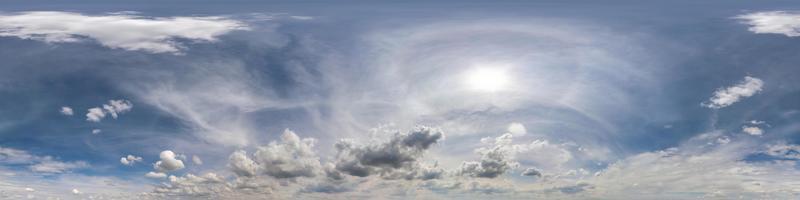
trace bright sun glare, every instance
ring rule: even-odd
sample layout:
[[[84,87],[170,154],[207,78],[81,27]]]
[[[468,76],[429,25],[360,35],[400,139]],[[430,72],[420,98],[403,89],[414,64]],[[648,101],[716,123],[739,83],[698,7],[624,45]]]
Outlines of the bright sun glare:
[[[509,82],[509,77],[506,71],[499,68],[482,67],[480,68],[473,69],[467,73],[466,79],[466,83],[470,89],[481,91],[489,92],[493,92],[498,91],[504,89],[508,86]]]

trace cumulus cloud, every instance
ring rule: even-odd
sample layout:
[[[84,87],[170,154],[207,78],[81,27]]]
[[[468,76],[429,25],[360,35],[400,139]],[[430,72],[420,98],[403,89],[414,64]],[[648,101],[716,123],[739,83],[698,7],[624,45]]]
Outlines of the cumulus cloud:
[[[471,161],[463,162],[457,173],[461,175],[484,178],[495,178],[505,173],[510,170],[519,166],[517,162],[509,159],[507,153],[500,147],[496,147],[480,152],[481,156],[480,161]]]
[[[153,164],[154,169],[159,172],[168,172],[177,170],[182,169],[185,167],[183,161],[178,159],[176,154],[170,150],[166,150],[161,152],[159,156],[160,160]]]
[[[112,116],[112,118],[117,119],[120,114],[130,111],[133,107],[133,105],[130,101],[126,100],[109,100],[109,104],[104,104],[100,107],[96,107],[88,109],[88,113],[86,115],[88,121],[95,122],[99,122],[108,115]]]
[[[100,129],[94,129],[90,132],[93,134],[98,134],[102,132],[102,130]]]
[[[768,12],[758,12],[746,14],[735,17],[736,19],[740,19],[744,23],[750,26],[747,30],[759,34],[782,34],[791,37],[795,37],[800,36],[800,14],[795,12],[777,11],[770,11]]]
[[[129,50],[139,50],[154,53],[178,53],[184,48],[177,39],[191,40],[197,42],[213,42],[219,36],[235,30],[244,30],[248,27],[241,22],[223,17],[214,16],[208,17],[159,17],[155,18],[138,16],[127,14],[97,15],[93,16],[70,12],[43,11],[45,12],[29,12],[13,13],[0,15],[0,36],[9,36],[44,41],[50,43],[68,43],[82,41],[86,38],[90,38],[109,48]]]
[[[71,190],[72,194],[77,195],[79,195],[83,193],[77,189],[73,189]]]
[[[733,86],[726,88],[720,88],[714,92],[714,96],[709,99],[708,102],[704,102],[703,106],[714,109],[718,109],[729,106],[739,101],[743,98],[752,96],[761,91],[764,84],[764,82],[760,79],[748,76],[747,75],[743,81]]]
[[[132,155],[127,155],[126,157],[122,157],[120,160],[120,163],[124,165],[131,166],[135,164],[137,162],[141,162],[143,159],[144,158],[140,157]]]
[[[95,107],[96,108],[92,108],[88,109],[88,113],[86,114],[87,120],[88,121],[94,122],[98,122],[105,117],[106,114],[105,113],[101,108]]]
[[[228,166],[236,175],[244,177],[251,177],[255,176],[258,169],[258,164],[254,161],[248,157],[246,151],[242,150],[238,150],[240,151],[236,151],[229,156],[229,162]]]
[[[518,159],[522,159],[541,167],[546,167],[550,170],[560,169],[561,165],[572,159],[573,157],[572,153],[560,145],[551,144],[549,141],[540,139],[534,140],[529,143],[521,143],[515,142],[514,134],[510,133],[506,133],[494,138],[485,138],[481,139],[481,143],[491,146],[485,147],[481,147],[475,150],[482,158],[478,161],[467,161],[462,163],[461,167],[457,170],[457,174],[474,177],[489,178],[495,178],[506,173],[511,170],[520,166]]]
[[[407,178],[412,178],[419,172],[420,164],[418,161],[431,146],[444,138],[444,134],[440,129],[430,127],[420,126],[409,132],[395,132],[390,139],[384,142],[365,145],[360,145],[348,140],[344,140],[334,144],[337,150],[336,169],[344,173],[355,176],[364,177],[374,174],[380,174],[385,178],[397,177],[399,173],[403,173],[402,177]]]
[[[756,136],[763,135],[764,131],[761,128],[752,126],[743,126],[742,129],[743,132],[748,134]]]
[[[64,115],[71,116],[74,114],[73,109],[69,107],[65,106],[64,106],[62,107],[61,108],[60,113]]]
[[[249,177],[259,173],[278,178],[313,177],[320,173],[321,167],[319,158],[313,150],[315,140],[312,138],[300,138],[297,134],[290,130],[286,129],[282,135],[280,143],[275,141],[266,146],[258,147],[255,153],[252,155],[253,159],[249,158],[244,151],[238,151],[233,153],[229,158],[229,165],[237,175]]]

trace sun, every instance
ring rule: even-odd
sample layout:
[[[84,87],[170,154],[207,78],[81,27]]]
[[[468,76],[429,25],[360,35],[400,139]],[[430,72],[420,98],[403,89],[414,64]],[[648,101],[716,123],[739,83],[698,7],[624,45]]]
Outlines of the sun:
[[[469,89],[486,92],[494,92],[503,90],[507,88],[510,81],[510,77],[505,69],[498,67],[490,67],[478,67],[470,70],[466,73],[465,82]]]

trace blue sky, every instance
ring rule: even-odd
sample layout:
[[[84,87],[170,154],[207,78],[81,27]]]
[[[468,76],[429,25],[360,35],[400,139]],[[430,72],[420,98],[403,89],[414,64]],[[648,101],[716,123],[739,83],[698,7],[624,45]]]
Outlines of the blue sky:
[[[438,1],[336,1],[225,1],[13,1],[0,7],[0,152],[0,199],[67,199],[477,199],[698,199],[791,199],[800,196],[800,122],[800,92],[797,47],[800,42],[800,5],[790,1],[748,2],[744,1],[664,2],[616,1]]]

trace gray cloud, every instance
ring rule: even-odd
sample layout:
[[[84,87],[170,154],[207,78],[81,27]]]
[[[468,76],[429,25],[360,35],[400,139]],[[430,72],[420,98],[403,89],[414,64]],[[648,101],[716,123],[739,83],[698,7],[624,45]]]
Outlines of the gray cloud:
[[[416,169],[420,169],[418,161],[424,154],[427,149],[433,144],[444,138],[444,134],[439,129],[428,127],[420,126],[409,132],[404,133],[396,132],[388,141],[376,144],[360,145],[354,143],[346,140],[341,141],[335,145],[337,150],[336,169],[347,174],[355,176],[364,177],[376,174],[381,174],[385,177],[396,177],[395,170],[404,171],[408,173],[417,173]],[[428,172],[428,176],[432,175]]]
[[[523,176],[530,176],[541,177],[542,175],[540,171],[538,169],[534,168],[527,168],[520,174]]]

